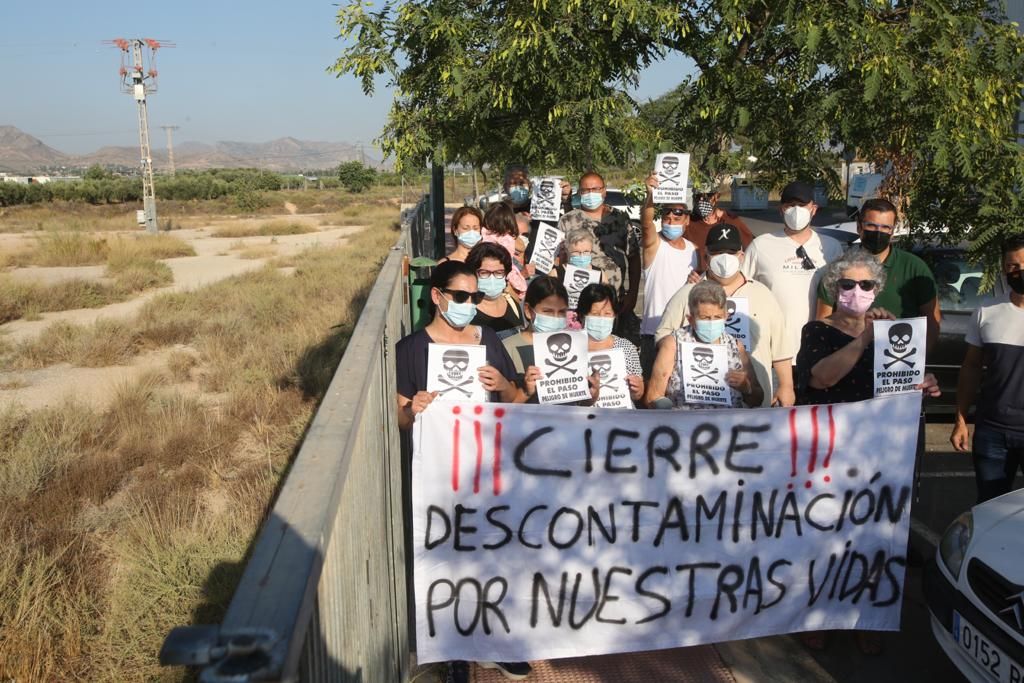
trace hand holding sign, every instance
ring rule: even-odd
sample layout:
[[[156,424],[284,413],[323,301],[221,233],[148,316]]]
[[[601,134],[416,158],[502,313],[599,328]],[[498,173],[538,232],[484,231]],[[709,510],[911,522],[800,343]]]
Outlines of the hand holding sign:
[[[875,396],[916,391],[916,387],[923,382],[925,370],[925,348],[927,333],[926,319],[921,317],[907,319],[893,320],[872,320],[874,340],[874,378]]]
[[[624,408],[629,409],[634,407],[631,398],[624,353],[619,347],[610,349],[595,351],[589,354],[589,367],[592,373],[597,373],[599,377],[599,394],[597,405],[604,408]]]
[[[653,191],[653,201],[658,204],[677,203],[685,203],[690,156],[688,153],[669,153],[657,155],[655,165],[655,173],[659,184]]]
[[[564,403],[586,400],[591,397],[588,382],[588,343],[586,333],[581,331],[572,332],[565,331],[559,332],[534,334],[533,348],[537,366],[544,376],[536,381],[537,399],[542,403]]]
[[[484,402],[488,401],[487,392],[480,380],[479,369],[487,364],[485,347],[477,344],[459,345],[429,343],[427,371],[427,391],[437,392],[436,400],[445,401],[461,401]]]

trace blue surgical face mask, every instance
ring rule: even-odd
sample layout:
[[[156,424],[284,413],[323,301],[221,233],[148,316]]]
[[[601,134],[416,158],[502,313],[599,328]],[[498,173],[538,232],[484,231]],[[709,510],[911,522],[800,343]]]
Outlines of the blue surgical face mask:
[[[673,241],[681,237],[684,231],[683,226],[667,225],[663,224],[661,230],[661,234],[666,240]]]
[[[508,194],[513,204],[523,204],[529,199],[530,193],[528,188],[521,186],[510,187]]]
[[[471,249],[478,243],[479,243],[482,238],[481,234],[479,230],[470,230],[460,234],[457,237],[458,242],[464,246]]]
[[[589,192],[581,195],[580,200],[582,208],[586,210],[594,210],[600,207],[604,200],[600,192]]]
[[[721,319],[715,320],[695,320],[695,333],[698,339],[706,343],[710,343],[716,341],[723,335],[725,328],[725,320]]]
[[[502,277],[489,276],[487,277],[478,278],[478,289],[484,293],[487,298],[492,299],[497,298],[505,289],[507,285],[506,278]]]
[[[587,316],[585,319],[585,328],[589,336],[598,341],[606,340],[612,332],[614,324],[614,318],[593,316]]]
[[[476,316],[477,311],[476,305],[471,302],[458,303],[449,300],[447,310],[442,312],[442,316],[454,327],[458,328],[462,328],[471,323]]]
[[[587,254],[583,255],[569,255],[569,263],[574,266],[580,268],[589,268],[592,262],[592,254]]]
[[[532,325],[534,331],[542,333],[555,332],[560,331],[565,329],[567,325],[567,320],[565,317],[551,316],[540,314],[535,314]]]

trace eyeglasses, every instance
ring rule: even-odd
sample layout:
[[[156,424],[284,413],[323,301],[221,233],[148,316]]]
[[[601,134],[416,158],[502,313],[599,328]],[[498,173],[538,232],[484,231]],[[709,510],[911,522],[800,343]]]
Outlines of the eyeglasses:
[[[665,216],[671,215],[677,217],[681,217],[689,214],[689,210],[683,209],[673,208],[675,209],[665,209],[662,211],[662,215]]]
[[[892,233],[894,229],[894,226],[889,224],[881,224],[870,222],[865,222],[861,224],[863,228],[873,231],[878,231],[888,233]]]
[[[590,188],[580,187],[579,190],[579,194],[590,192],[599,192],[603,190],[605,186],[599,186],[595,187],[588,187]]]
[[[593,253],[592,250],[573,250],[569,252],[569,256],[592,256]]]
[[[465,303],[470,300],[475,304],[481,303],[485,297],[485,295],[483,291],[470,292],[445,288],[440,290],[444,293],[450,295],[452,301],[456,303]]]
[[[481,270],[476,270],[476,274],[478,278],[483,278],[494,277],[500,279],[506,276],[504,269],[495,271]]]
[[[861,290],[866,292],[871,291],[878,285],[877,281],[873,280],[856,280],[844,278],[838,280],[838,284],[840,288],[846,291],[852,290],[855,286],[859,286]]]
[[[801,245],[796,250],[796,256],[802,259],[802,268],[805,270],[816,270],[816,265],[809,257],[803,245]]]

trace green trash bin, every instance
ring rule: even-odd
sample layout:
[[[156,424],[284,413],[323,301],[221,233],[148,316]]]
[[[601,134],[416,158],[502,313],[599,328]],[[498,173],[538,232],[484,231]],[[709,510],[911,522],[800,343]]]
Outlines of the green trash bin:
[[[410,317],[413,331],[422,329],[431,321],[430,270],[437,263],[432,259],[422,256],[410,260],[409,278],[410,296]]]

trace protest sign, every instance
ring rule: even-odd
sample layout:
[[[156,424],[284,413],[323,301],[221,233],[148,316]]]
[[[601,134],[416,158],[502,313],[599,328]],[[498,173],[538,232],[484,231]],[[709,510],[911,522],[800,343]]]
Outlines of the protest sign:
[[[427,391],[432,392],[437,391],[438,395],[435,400],[450,401],[466,401],[487,402],[488,393],[478,379],[478,369],[487,364],[485,346],[477,344],[460,345],[430,343],[428,350],[427,377]]]
[[[565,265],[565,274],[563,283],[567,290],[569,297],[569,308],[574,311],[577,306],[580,292],[589,284],[594,283],[599,283],[601,279],[601,271],[595,270],[591,270],[570,265]]]
[[[618,348],[596,351],[589,353],[589,368],[591,373],[598,372],[600,379],[599,397],[596,405],[603,408],[623,408],[630,409],[634,407],[628,386],[625,357],[622,349]]]
[[[745,297],[729,297],[727,301],[727,317],[725,327],[725,331],[742,343],[748,352],[752,346],[750,334],[750,327],[749,300]]]
[[[696,411],[634,411],[625,424],[620,413],[599,408],[433,403],[417,417],[414,434],[412,513],[418,661],[522,661],[690,646],[800,631],[842,629],[899,630],[920,398],[919,391],[846,404],[767,409]]]
[[[543,221],[558,221],[561,211],[561,188],[560,177],[538,177],[531,180],[533,185],[530,212],[532,219]]]
[[[658,187],[653,190],[653,202],[658,204],[685,203],[690,157],[689,153],[668,153],[656,155],[655,170],[658,180]]]
[[[538,226],[534,248],[530,262],[534,266],[538,275],[547,275],[553,267],[558,250],[564,239],[564,233],[555,226],[542,222]]]
[[[728,370],[727,350],[725,345],[718,344],[688,343],[684,342],[677,345],[677,359],[684,388],[685,402],[690,403],[701,403],[725,405],[731,405],[731,393],[725,377]]]
[[[879,396],[895,393],[915,391],[914,386],[922,382],[925,374],[927,326],[925,317],[916,317],[907,319],[874,321],[874,395]]]
[[[542,371],[543,377],[536,382],[537,399],[542,403],[565,403],[591,399],[588,381],[588,343],[586,333],[581,331],[564,331],[549,333],[534,333],[533,347],[536,366]]]

